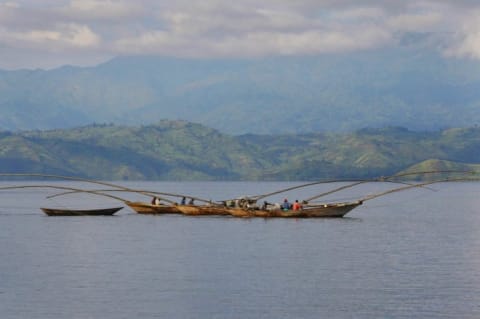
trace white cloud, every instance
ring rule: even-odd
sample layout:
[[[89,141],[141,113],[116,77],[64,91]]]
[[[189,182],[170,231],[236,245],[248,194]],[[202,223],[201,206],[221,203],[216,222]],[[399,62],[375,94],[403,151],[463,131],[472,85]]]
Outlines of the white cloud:
[[[219,38],[211,37],[204,37],[197,39],[187,37],[173,36],[169,32],[160,31],[147,33],[140,36],[121,40],[117,42],[117,48],[119,52],[126,52],[130,54],[152,53],[165,54],[174,54],[186,57],[206,57],[210,56],[233,57],[254,57],[270,55],[276,55],[315,54],[361,50],[377,47],[391,41],[391,35],[380,28],[366,27],[359,30],[330,31],[326,30],[309,30],[302,32],[283,32],[265,31],[253,32],[231,36],[224,36]]]
[[[361,0],[266,0],[261,2],[254,0],[240,0],[236,1],[218,0],[191,1],[145,0],[141,1],[127,0],[14,0],[0,3],[0,45],[12,52],[27,48],[33,52],[32,59],[42,55],[37,52],[57,52],[64,55],[60,60],[64,61],[67,56],[78,57],[72,50],[81,50],[92,57],[122,54],[157,54],[199,57],[212,56],[241,56],[315,54],[373,49],[396,44],[393,40],[402,38],[402,34],[422,33],[435,35],[446,43],[450,55],[480,58],[480,34],[479,18],[480,2],[471,0]],[[7,65],[0,60],[0,68]]]
[[[175,8],[162,12],[160,18],[165,25],[167,29],[180,34],[225,34],[229,35],[241,33],[247,33],[256,30],[288,30],[305,28],[311,21],[299,13],[254,6],[228,5],[222,5],[217,6],[205,5],[201,5]]]
[[[68,31],[67,36],[63,38],[66,42],[75,47],[94,47],[99,45],[101,41],[100,37],[96,34],[87,26],[78,25],[74,24],[68,25]]]
[[[140,3],[130,1],[130,3],[126,1],[96,0],[72,0],[69,4],[58,9],[58,12],[67,16],[72,19],[93,20],[103,20],[122,19],[130,17],[134,17],[141,13],[143,10]]]
[[[146,32],[139,36],[119,39],[115,44],[114,48],[118,53],[135,54],[139,54],[164,53],[168,53],[169,50],[172,50],[178,46],[180,38],[172,38],[168,32],[160,31],[154,31],[150,32]]]
[[[54,51],[64,49],[90,48],[99,45],[100,41],[100,37],[90,30],[88,26],[73,24],[59,24],[56,29],[31,30],[23,32],[13,32],[6,30],[0,30],[0,37],[3,43],[4,44],[20,48],[35,48],[39,46],[43,47],[48,51]]]
[[[215,1],[215,6],[210,2],[187,6],[182,4],[161,13],[159,17],[163,23],[164,29],[138,31],[135,35],[117,39],[115,43],[116,52],[160,54],[174,54],[184,56],[218,56],[227,57],[277,55],[311,54],[360,50],[377,47],[390,41],[392,37],[382,26],[361,20],[362,17],[381,17],[382,10],[372,8],[353,10],[344,15],[343,19],[358,19],[358,21],[344,25],[331,21],[331,16],[326,19],[299,11],[289,11],[283,6],[270,6],[254,4],[247,6],[237,3],[227,6],[225,2]]]
[[[261,32],[248,34],[241,38],[229,39],[212,45],[226,56],[231,55],[239,55],[256,56],[277,54],[284,55],[307,54],[315,54],[361,50],[371,48],[376,46],[390,38],[388,34],[380,30],[369,29],[358,33],[353,31],[349,32],[335,31],[319,31],[313,30],[300,33],[283,33]]]
[[[475,10],[465,17],[461,28],[455,35],[451,45],[446,51],[447,56],[466,57],[477,59],[480,59],[480,10]]]
[[[1,6],[8,8],[18,8],[19,6],[19,4],[15,2],[11,1],[7,1],[3,3],[0,3],[0,7]]]
[[[435,12],[428,12],[424,14],[401,14],[393,17],[388,21],[388,25],[394,29],[398,31],[421,32],[428,32],[434,30],[442,20],[442,14]]]
[[[340,19],[344,21],[363,21],[366,19],[379,19],[384,18],[386,13],[382,8],[376,7],[360,7],[358,8],[353,8],[345,10],[337,11],[334,15],[334,19]]]

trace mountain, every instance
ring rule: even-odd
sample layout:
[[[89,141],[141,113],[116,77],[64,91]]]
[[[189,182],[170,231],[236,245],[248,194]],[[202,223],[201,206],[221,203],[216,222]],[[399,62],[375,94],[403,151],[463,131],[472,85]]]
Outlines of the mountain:
[[[443,160],[434,159],[430,159],[414,165],[399,173],[400,174],[413,174],[408,176],[412,179],[422,180],[426,178],[432,180],[453,179],[456,177],[452,177],[450,172],[457,171],[472,172],[471,176],[475,176],[474,172],[480,172],[480,164],[472,164],[455,162]],[[439,172],[426,175],[424,174],[414,174],[414,173],[418,172]],[[466,176],[470,176],[468,173]]]
[[[307,180],[350,178],[367,178],[391,175],[414,166],[420,170],[471,169],[470,164],[480,163],[480,128],[455,128],[433,132],[416,132],[397,127],[363,129],[350,133],[325,133],[266,135],[251,134],[232,136],[202,125],[183,121],[162,121],[152,125],[142,126],[93,125],[69,129],[17,132],[0,132],[0,166],[3,172],[30,172],[74,176],[107,180]],[[446,166],[447,161],[454,162]]]
[[[16,131],[20,130],[66,128],[96,123],[113,123],[127,125],[149,125],[162,119],[194,121],[229,134],[264,134],[354,131],[366,127],[402,126],[412,130],[433,131],[450,127],[467,127],[480,123],[480,63],[472,60],[449,59],[428,51],[416,52],[404,49],[393,51],[373,51],[352,54],[234,60],[224,59],[184,59],[146,56],[140,57],[119,57],[94,67],[84,68],[67,66],[51,70],[32,70],[0,71],[0,129]]]

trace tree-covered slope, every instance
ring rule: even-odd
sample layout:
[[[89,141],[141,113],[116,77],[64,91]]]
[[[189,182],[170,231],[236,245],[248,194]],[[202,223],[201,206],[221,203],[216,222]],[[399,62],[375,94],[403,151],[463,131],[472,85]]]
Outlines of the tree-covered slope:
[[[427,167],[428,160],[438,160],[454,162],[458,165],[480,163],[480,129],[475,127],[450,129],[433,132],[415,132],[402,128],[364,129],[349,133],[322,133],[298,135],[247,135],[235,136],[223,134],[218,131],[201,125],[183,121],[163,121],[153,125],[137,127],[108,125],[93,125],[69,129],[41,131],[29,131],[17,133],[6,132],[0,133],[0,167],[3,172],[30,172],[69,175],[111,180],[312,180],[327,178],[362,178],[393,174],[423,162],[422,167]]]

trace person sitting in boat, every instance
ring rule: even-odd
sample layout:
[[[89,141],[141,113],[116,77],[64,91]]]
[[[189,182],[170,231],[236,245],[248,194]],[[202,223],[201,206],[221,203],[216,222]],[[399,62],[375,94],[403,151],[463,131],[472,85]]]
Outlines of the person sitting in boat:
[[[295,200],[294,205],[293,203],[292,209],[295,211],[300,210],[302,209],[302,205],[300,204],[298,200]]]
[[[283,204],[281,206],[283,210],[287,210],[291,209],[291,204],[287,201],[289,200],[285,198]]]
[[[188,204],[190,205],[194,205],[194,198],[191,198]]]
[[[181,204],[182,205],[186,205],[186,197],[182,197]]]
[[[267,210],[267,207],[271,204],[266,201],[264,201],[262,206],[261,209],[263,210]]]
[[[151,203],[153,205],[160,205],[160,199],[157,197],[153,197]]]

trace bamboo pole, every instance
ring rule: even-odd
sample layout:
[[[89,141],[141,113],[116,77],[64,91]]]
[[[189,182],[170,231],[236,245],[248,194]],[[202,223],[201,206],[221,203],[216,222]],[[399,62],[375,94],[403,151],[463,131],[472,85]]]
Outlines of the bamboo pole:
[[[306,199],[307,202],[342,190],[359,185],[364,183],[373,182],[383,182],[402,183],[406,182],[396,181],[392,180],[392,179],[409,176],[418,175],[438,174],[445,173],[472,173],[472,171],[444,170],[433,170],[435,171],[430,171],[410,172],[388,176],[384,176],[378,177],[371,179],[339,179],[320,181],[312,182],[295,186],[290,187],[273,192],[260,195],[252,196],[251,199],[255,200],[259,200],[263,198],[287,192],[293,190],[307,187],[315,185],[331,183],[342,182],[352,182],[354,183],[346,186],[342,186],[336,189],[318,195],[308,199]]]
[[[101,191],[95,190],[87,190],[69,187],[52,185],[23,185],[21,186],[10,186],[0,187],[0,190],[25,189],[23,188],[46,188],[53,189],[66,190],[78,192],[83,192],[101,196],[103,196],[107,197],[121,201],[125,203],[129,201],[127,200],[113,195],[102,193]]]
[[[132,192],[142,194],[151,197],[156,195],[161,196],[182,197],[191,198],[198,201],[208,203],[212,203],[212,201],[189,195],[169,193],[152,191],[138,190],[130,188],[120,185],[96,180],[77,177],[58,175],[53,174],[31,173],[0,173],[0,176],[11,177],[38,177],[59,179],[75,181],[91,183],[111,187],[116,188],[123,191],[128,192]],[[164,198],[160,198],[168,202],[173,203],[175,202]],[[78,190],[79,192],[82,190]]]
[[[454,182],[475,181],[480,181],[477,179],[468,179],[464,178],[452,179],[447,179],[449,178],[445,179],[416,184],[406,186],[389,190],[379,193],[366,196],[360,199],[360,201],[364,202],[370,200],[383,196],[393,193],[413,188],[423,187],[428,185],[445,182]]]

